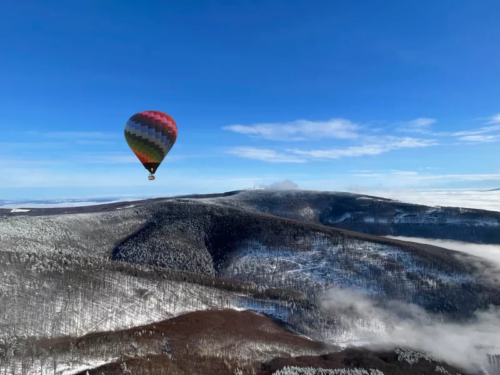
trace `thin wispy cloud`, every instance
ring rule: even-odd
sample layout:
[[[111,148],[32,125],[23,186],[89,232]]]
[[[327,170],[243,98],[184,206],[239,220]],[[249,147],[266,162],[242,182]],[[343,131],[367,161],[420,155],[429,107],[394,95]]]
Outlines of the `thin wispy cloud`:
[[[359,176],[363,177],[370,176],[384,176],[389,174],[392,175],[409,176],[414,175],[418,175],[418,172],[414,171],[391,170],[390,170],[351,170],[350,172],[355,176]]]
[[[500,135],[470,135],[466,136],[460,137],[458,139],[463,141],[472,142],[496,142],[500,140]]]
[[[317,160],[338,159],[348,157],[356,157],[373,155],[377,155],[394,150],[406,148],[417,148],[433,146],[437,144],[435,140],[429,140],[404,137],[405,138],[397,137],[387,136],[385,137],[370,137],[371,140],[377,140],[378,143],[367,144],[360,146],[353,146],[345,148],[309,150],[295,149],[286,149],[283,151],[278,151],[270,149],[264,149],[249,147],[237,147],[229,150],[228,153],[236,155],[240,157],[270,162],[285,163],[300,163]]]
[[[371,137],[376,143],[367,144],[360,146],[353,146],[342,149],[312,150],[307,151],[295,149],[287,150],[291,153],[312,159],[337,159],[347,157],[354,157],[376,155],[395,150],[405,148],[416,148],[433,146],[437,144],[435,140],[429,140],[412,138],[406,137],[402,138],[390,136],[377,138]]]
[[[404,181],[400,180],[399,182],[405,182],[409,183],[423,181],[433,181],[444,180],[448,182],[455,181],[496,181],[500,180],[500,174],[421,174],[416,172],[386,171],[388,172],[368,173],[356,173],[352,176],[360,177],[364,177],[372,179],[376,177],[384,181],[386,181],[395,175],[398,175],[404,179]]]
[[[386,143],[370,144],[359,146],[353,146],[343,149],[311,150],[307,151],[303,150],[293,149],[287,150],[291,153],[313,159],[338,159],[346,157],[351,157],[370,156],[377,155],[391,151],[404,148],[416,148],[433,146],[437,144],[435,140],[425,140],[409,138],[404,138],[398,139],[395,137]]]
[[[242,146],[231,148],[228,153],[244,158],[276,163],[304,163],[304,162],[352,157],[373,156],[399,149],[429,147],[439,144],[435,139],[424,139],[412,137],[398,137],[390,135],[374,136],[367,126],[361,126],[347,119],[332,119],[324,122],[319,121],[299,120],[287,123],[266,123],[250,125],[232,125],[223,127],[224,130],[257,138],[269,140],[294,142],[299,141],[319,141],[333,138],[346,142],[356,142],[346,147],[317,147],[307,149],[296,147],[289,147],[278,149],[268,147],[264,148],[259,148]],[[414,130],[425,130],[435,123],[435,119],[422,117],[403,123],[406,128]]]
[[[147,174],[141,166],[132,166],[125,170],[116,170],[112,169],[96,171],[92,170],[85,171],[70,169],[65,170],[39,167],[24,168],[20,174],[18,169],[0,166],[0,176],[6,176],[0,180],[0,189],[30,188],[35,187],[39,189],[48,188],[112,188],[117,189],[125,187],[129,188],[138,187],[136,188],[147,187],[147,192],[155,191],[163,196],[170,194],[203,193],[212,193],[216,191],[226,191],[250,188],[255,185],[270,183],[277,180],[280,176],[274,175],[264,176],[258,172],[255,176],[245,174],[236,175],[212,174],[193,174],[191,170],[161,170],[156,174],[157,178],[154,185],[146,178]]]
[[[485,125],[490,125],[474,129],[455,132],[437,132],[432,130],[431,126],[438,122],[434,119],[428,118],[420,118],[407,122],[397,123],[398,126],[396,130],[402,132],[408,132],[424,134],[432,136],[457,138],[458,140],[470,143],[474,143],[495,142],[500,141],[500,135],[482,135],[485,134],[500,131],[500,114],[485,119],[488,120],[482,124]]]
[[[90,153],[88,154],[83,154],[75,158],[81,161],[87,163],[104,164],[135,164],[140,163],[139,159],[135,155],[131,153],[102,153],[94,154]],[[176,161],[194,158],[203,158],[205,155],[167,155],[161,163],[168,163]]]
[[[28,136],[42,137],[45,138],[65,140],[69,139],[74,140],[105,140],[110,139],[117,138],[122,135],[118,133],[104,132],[86,132],[64,131],[41,132],[37,131],[27,131],[23,133]]]
[[[427,179],[444,179],[448,180],[471,181],[485,181],[500,180],[500,174],[450,174],[444,175],[430,176],[426,176]]]
[[[475,129],[456,132],[445,134],[454,137],[458,137],[458,140],[463,141],[470,143],[488,143],[500,141],[500,134],[488,135],[484,134],[500,131],[500,114],[488,117],[486,122],[482,124],[490,126],[485,126]]]
[[[109,145],[114,143],[111,139],[109,140],[88,139],[87,139],[79,139],[75,141],[76,144],[83,145]]]
[[[487,124],[500,124],[500,113],[490,117],[486,123]]]
[[[391,173],[394,175],[400,175],[407,176],[418,175],[418,172],[412,171],[405,171],[395,170],[391,170]]]
[[[41,149],[48,149],[57,148],[65,144],[62,142],[23,142],[15,141],[11,142],[3,141],[0,144],[0,149],[3,151],[10,149],[16,149],[14,150],[23,149],[36,149],[34,148]]]
[[[326,121],[317,121],[301,120],[285,123],[266,123],[250,125],[231,125],[223,127],[224,130],[257,138],[278,141],[317,141],[327,138],[345,140],[361,140],[364,144],[360,146],[352,146],[344,149],[322,150],[300,150],[290,149],[282,151],[282,153],[299,155],[303,157],[319,159],[337,159],[343,157],[348,157],[370,155],[378,155],[389,150],[400,148],[414,147],[415,146],[406,146],[398,147],[398,142],[424,142],[426,145],[416,147],[427,147],[430,143],[437,144],[436,140],[423,140],[408,137],[404,138],[387,135],[388,140],[392,137],[395,146],[391,147],[375,142],[370,142],[370,130],[347,119],[333,119]],[[442,137],[470,143],[490,143],[500,141],[500,135],[483,135],[485,134],[500,131],[500,114],[483,119],[483,127],[455,132],[445,131],[436,131],[432,128],[437,122],[435,118],[419,117],[413,120],[394,123],[396,132],[403,132],[420,134],[432,137]]]
[[[133,154],[111,153],[85,153],[83,154],[76,155],[76,158],[82,161],[87,163],[106,164],[135,164],[139,162],[138,158]]]
[[[121,135],[116,133],[98,132],[48,132],[46,133],[41,133],[41,135],[48,138],[61,139],[75,139],[79,140],[88,139],[94,139],[99,140],[116,138]]]
[[[34,165],[41,166],[58,165],[62,165],[69,164],[67,160],[42,159],[28,158],[19,157],[17,158],[10,158],[0,157],[0,166],[36,166]]]
[[[458,137],[472,135],[476,135],[481,134],[488,133],[500,130],[500,125],[497,125],[493,126],[483,127],[478,129],[466,131],[462,131],[453,133],[450,134],[453,136]]]
[[[251,125],[238,125],[240,124],[226,126],[221,129],[258,138],[279,141],[297,141],[314,140],[326,138],[347,139],[353,139],[358,137],[358,132],[359,126],[349,120],[343,119],[331,119],[326,121],[317,121],[301,120],[285,123],[263,123]]]
[[[227,153],[235,155],[239,157],[244,158],[258,160],[266,162],[277,163],[303,163],[307,161],[305,158],[301,158],[297,156],[279,152],[269,149],[256,148],[250,147],[237,147],[227,150]]]
[[[307,157],[309,159],[314,159],[318,160],[323,159],[338,159],[346,157],[355,157],[371,155],[378,155],[387,151],[383,145],[366,145],[364,146],[354,146],[343,149],[310,150],[288,149],[287,151],[293,154],[299,155],[303,157]]]
[[[136,155],[131,152],[82,152],[70,156],[69,160],[80,163],[103,164],[136,164],[140,162]],[[206,157],[206,155],[201,155],[187,154],[185,155],[167,155],[161,163],[168,163],[185,159],[200,158]]]
[[[427,118],[417,118],[417,119],[410,121],[409,121],[407,125],[410,127],[417,128],[426,128],[435,123],[436,123],[436,120],[435,119]]]
[[[417,118],[417,119],[405,122],[398,123],[399,128],[397,129],[398,131],[407,132],[421,133],[426,134],[430,133],[430,126],[436,123],[436,119],[428,118],[421,118]]]

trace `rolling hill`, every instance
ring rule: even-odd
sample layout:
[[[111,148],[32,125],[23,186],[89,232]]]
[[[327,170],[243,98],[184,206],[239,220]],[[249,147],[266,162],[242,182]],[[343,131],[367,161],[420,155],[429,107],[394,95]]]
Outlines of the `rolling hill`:
[[[166,356],[158,347],[158,342],[120,344],[114,349],[100,349],[99,344],[84,344],[85,350],[78,355],[78,344],[119,332],[137,332],[138,327],[176,324],[186,314],[212,311],[203,328],[229,314],[234,321],[252,312],[252,319],[273,319],[257,324],[274,324],[275,338],[266,337],[258,347],[246,346],[253,332],[235,333],[239,339],[220,336],[213,339],[228,352],[248,353],[237,358],[229,354],[223,356],[232,365],[220,371],[280,371],[276,364],[295,366],[299,363],[321,363],[329,369],[349,368],[340,358],[345,355],[358,358],[354,369],[368,366],[361,358],[389,358],[402,341],[366,351],[342,352],[349,345],[370,345],[385,340],[402,324],[423,324],[429,320],[468,326],[477,319],[477,313],[500,305],[498,268],[483,259],[441,248],[379,237],[368,233],[389,230],[430,232],[429,228],[441,225],[445,234],[468,232],[495,240],[494,224],[500,215],[489,211],[431,208],[353,194],[293,191],[287,192],[259,190],[106,204],[82,207],[32,209],[28,211],[0,210],[0,260],[2,275],[0,283],[0,348],[2,352],[0,370],[34,373],[44,366],[59,374],[71,374],[72,368],[99,373],[101,366],[109,371],[142,365],[144,359],[153,366],[148,374],[163,373],[152,364],[163,364]],[[475,350],[473,340],[467,348],[474,352],[468,361],[453,358],[437,349],[439,366],[449,372],[457,365],[464,372],[488,365],[498,349]],[[202,372],[201,358],[214,357],[198,350],[197,359],[186,357],[180,361],[193,362],[195,367],[171,367],[180,374]],[[39,354],[45,342],[58,343],[58,350],[80,358],[73,366],[66,355]],[[321,360],[271,361],[275,358],[325,355],[335,353],[331,362]],[[282,342],[284,336],[301,344],[294,348]],[[384,368],[387,373],[403,370],[398,366]],[[222,366],[219,360],[209,359],[213,366]],[[430,372],[431,364],[416,369]],[[103,336],[95,336],[98,332],[111,332]],[[226,309],[241,311],[238,316]],[[313,349],[308,343],[319,343]]]

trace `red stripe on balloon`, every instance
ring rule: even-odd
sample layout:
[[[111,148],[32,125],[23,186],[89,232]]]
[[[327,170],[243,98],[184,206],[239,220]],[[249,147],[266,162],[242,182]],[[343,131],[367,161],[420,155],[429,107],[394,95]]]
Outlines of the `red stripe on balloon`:
[[[156,160],[155,160],[149,156],[137,150],[133,149],[132,150],[136,155],[142,164],[143,163],[149,163],[156,162]]]

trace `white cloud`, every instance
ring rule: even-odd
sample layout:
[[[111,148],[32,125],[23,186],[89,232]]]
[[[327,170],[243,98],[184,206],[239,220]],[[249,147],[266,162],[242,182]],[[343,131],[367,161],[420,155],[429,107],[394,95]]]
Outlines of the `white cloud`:
[[[236,147],[227,151],[227,153],[235,155],[244,158],[252,159],[269,162],[276,163],[302,163],[306,162],[306,159],[297,157],[297,156],[278,152],[274,150],[257,148],[249,147]]]
[[[368,155],[377,155],[394,150],[406,148],[414,148],[427,147],[437,145],[436,140],[426,139],[419,139],[407,137],[402,137],[387,136],[383,137],[371,137],[367,138],[377,142],[360,146],[352,146],[347,148],[341,149],[313,150],[308,151],[296,149],[289,149],[288,152],[312,159],[337,159],[345,157],[356,157]]]
[[[96,132],[50,132],[43,135],[49,138],[61,138],[84,139],[102,139],[115,138],[120,135],[116,133]]]
[[[0,166],[7,166],[20,165],[24,166],[45,165],[61,165],[68,164],[68,160],[58,160],[38,159],[33,158],[29,159],[24,159],[20,157],[16,158],[10,158],[0,157]]]
[[[444,179],[449,181],[453,180],[458,181],[483,181],[500,180],[500,174],[450,174],[446,175],[437,175],[419,176],[417,177],[429,180]]]
[[[53,139],[73,139],[78,140],[89,139],[100,140],[105,139],[116,138],[121,135],[117,133],[101,132],[76,132],[72,131],[50,132],[45,132],[45,133],[34,131],[28,131],[24,133],[28,134],[26,135],[40,136]]]
[[[484,127],[474,130],[456,132],[451,134],[453,136],[458,137],[465,136],[482,134],[496,131],[500,130],[500,125],[495,125],[497,126],[492,126]]]
[[[478,373],[477,369],[488,369],[491,365],[491,359],[485,354],[495,354],[500,347],[500,337],[497,330],[500,325],[500,307],[491,305],[488,309],[474,311],[474,315],[471,319],[460,321],[450,319],[440,314],[434,314],[417,305],[395,300],[382,299],[366,296],[357,291],[337,288],[333,288],[318,299],[324,309],[341,319],[346,319],[372,322],[370,328],[365,328],[362,324],[354,325],[354,329],[350,331],[348,336],[358,341],[362,341],[365,346],[373,346],[377,349],[409,348],[429,354],[436,358],[463,369],[466,373]],[[489,373],[485,370],[480,372]]]
[[[412,242],[427,244],[462,252],[475,256],[481,257],[489,260],[500,266],[500,245],[490,245],[470,243],[459,241],[433,239],[413,237],[395,236],[386,236],[386,237]]]
[[[478,136],[482,134],[494,132],[500,130],[500,114],[488,118],[488,121],[483,124],[492,126],[484,126],[478,129],[453,132],[433,132],[429,129],[432,124],[436,123],[436,119],[424,118],[419,118],[415,120],[403,123],[397,123],[401,126],[397,129],[398,131],[418,133],[437,136],[460,137],[459,140],[470,142],[495,142],[500,140],[500,136]]]
[[[431,125],[437,122],[435,119],[429,118],[417,118],[417,119],[406,122],[397,123],[400,127],[396,130],[406,132],[423,133],[425,134],[429,133],[429,129]]]
[[[495,142],[499,140],[500,140],[500,135],[467,135],[469,136],[464,136],[459,138],[459,140],[461,140],[469,142]]]
[[[36,159],[32,156],[6,157],[2,157],[0,154],[0,166],[6,165],[4,166],[20,165],[27,166],[50,165],[66,165],[70,164],[74,166],[83,166],[87,164],[140,164],[140,162],[136,155],[131,152],[124,153],[118,152],[99,153],[85,152],[77,153],[73,153],[61,159],[58,155],[52,157],[52,159]],[[169,163],[180,160],[190,158],[201,157],[201,155],[168,155],[163,161],[162,163]]]
[[[29,150],[37,148],[45,148],[49,149],[58,148],[66,144],[62,142],[0,142],[0,149],[3,151],[10,149],[18,149]]]
[[[351,171],[354,172],[353,176],[364,177],[382,177],[387,178],[391,176],[419,176],[418,172],[412,171],[390,170],[376,170],[372,171]]]
[[[50,168],[23,168],[20,174],[18,168],[4,168],[0,165],[0,176],[5,177],[0,179],[0,189],[31,188],[113,188],[115,195],[126,189],[135,188],[135,191],[151,194],[155,192],[162,196],[170,194],[207,193],[245,189],[253,186],[275,181],[281,177],[277,175],[262,176],[242,175],[211,175],[196,174],[190,169],[183,170],[177,169],[166,169],[160,168],[156,175],[156,179],[153,183],[147,179],[147,171],[139,165],[128,168],[113,169],[96,171],[66,170]]]
[[[436,121],[435,119],[427,118],[418,118],[414,120],[408,122],[408,126],[416,128],[419,128],[428,127],[433,124],[437,122]]]
[[[391,170],[391,173],[394,175],[402,175],[407,176],[418,175],[418,172],[412,171],[407,171]]]
[[[384,152],[384,148],[380,145],[367,145],[363,146],[354,146],[343,149],[315,150],[306,150],[292,149],[286,150],[291,153],[312,159],[338,159],[344,157],[355,157],[367,155],[376,155],[380,154]]]
[[[107,145],[112,144],[115,142],[107,140],[88,139],[79,139],[74,142],[81,145]]]
[[[354,173],[354,175],[360,174],[361,176],[365,176],[366,174],[379,175],[384,175],[384,173],[390,173],[396,175],[414,175],[418,174],[418,172],[412,171],[390,170],[350,170],[351,173]]]
[[[111,164],[134,163],[134,164],[139,163],[138,157],[132,153],[123,154],[121,153],[95,153],[97,154],[90,153],[84,154],[76,155],[77,159],[81,159],[83,161],[87,163],[106,164]]]
[[[426,139],[420,139],[404,137],[383,136],[385,137],[367,137],[364,139],[373,141],[374,143],[358,146],[353,146],[342,149],[306,150],[298,149],[287,149],[283,151],[249,147],[235,147],[226,152],[241,157],[269,162],[280,163],[303,163],[309,161],[319,160],[336,159],[347,157],[356,157],[368,155],[376,155],[398,149],[427,147],[437,145],[436,140]]]
[[[351,139],[358,137],[357,131],[360,127],[347,119],[332,119],[327,121],[317,121],[301,120],[285,123],[263,123],[251,125],[229,125],[222,128],[233,132],[266,139],[270,140],[287,141],[302,141],[326,138]]]
[[[399,175],[405,175],[406,182],[432,181],[435,180],[445,180],[446,182],[459,181],[496,181],[500,180],[500,174],[450,174],[432,175],[420,174],[417,172],[406,172]],[[371,178],[376,177],[380,177],[383,179],[388,179],[392,176],[394,176],[393,172],[390,171],[385,173],[358,173],[353,175],[360,177],[367,177]]]
[[[80,207],[98,205],[110,203],[139,200],[148,199],[154,197],[139,197],[117,198],[111,198],[108,200],[103,200],[93,201],[90,197],[86,200],[79,200],[75,202],[68,200],[61,199],[56,202],[51,202],[48,200],[43,203],[39,203],[39,201],[16,203],[17,201],[13,201],[9,203],[4,204],[0,204],[0,208],[14,209],[19,208],[55,208],[76,207]]]
[[[96,153],[81,153],[75,154],[71,156],[74,161],[80,163],[105,164],[136,164],[140,162],[136,155],[132,151],[124,153],[120,152]],[[208,156],[204,154],[197,154],[172,155],[168,154],[162,162],[162,164],[182,160],[196,158],[203,158]]]
[[[483,124],[488,125],[492,126],[484,126],[480,128],[473,130],[461,131],[448,134],[455,137],[461,137],[460,140],[482,142],[492,142],[500,140],[500,137],[496,136],[473,137],[469,137],[487,133],[498,131],[500,130],[500,114],[497,114],[488,118],[488,121]]]
[[[272,190],[291,190],[296,189],[298,188],[298,184],[288,179],[279,182],[275,182],[267,185],[261,185],[261,187]]]
[[[495,115],[489,118],[487,123],[485,124],[500,124],[500,113]]]
[[[500,191],[486,191],[470,190],[448,189],[428,189],[424,190],[416,189],[396,189],[392,188],[378,189],[371,189],[357,185],[354,192],[403,201],[403,202],[433,206],[461,207],[466,208],[500,211]],[[500,176],[496,178],[500,179]]]

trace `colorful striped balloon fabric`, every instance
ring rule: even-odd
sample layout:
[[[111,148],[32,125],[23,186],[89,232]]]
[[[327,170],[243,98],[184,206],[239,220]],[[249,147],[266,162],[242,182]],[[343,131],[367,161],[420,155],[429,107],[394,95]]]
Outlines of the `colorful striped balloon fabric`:
[[[127,143],[143,165],[153,175],[161,163],[173,146],[177,138],[177,126],[172,117],[165,113],[158,111],[144,111],[134,115],[127,121],[124,132]]]

